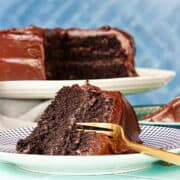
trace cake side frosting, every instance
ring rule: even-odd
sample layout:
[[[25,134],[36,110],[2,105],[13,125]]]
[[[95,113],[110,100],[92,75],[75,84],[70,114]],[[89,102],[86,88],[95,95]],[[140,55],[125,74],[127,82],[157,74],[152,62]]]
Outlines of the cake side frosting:
[[[43,39],[41,30],[36,28],[37,27],[29,27],[25,29],[14,29],[10,30],[0,31],[0,80],[22,80],[45,79],[44,62],[44,54]]]

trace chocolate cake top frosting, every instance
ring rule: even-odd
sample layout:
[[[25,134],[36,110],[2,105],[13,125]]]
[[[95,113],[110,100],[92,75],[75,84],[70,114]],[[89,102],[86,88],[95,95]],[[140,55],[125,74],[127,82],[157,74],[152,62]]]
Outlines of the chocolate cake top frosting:
[[[160,122],[180,122],[180,97],[177,97],[174,99],[168,104],[159,108],[158,110],[151,114],[142,118],[141,120],[145,121]]]

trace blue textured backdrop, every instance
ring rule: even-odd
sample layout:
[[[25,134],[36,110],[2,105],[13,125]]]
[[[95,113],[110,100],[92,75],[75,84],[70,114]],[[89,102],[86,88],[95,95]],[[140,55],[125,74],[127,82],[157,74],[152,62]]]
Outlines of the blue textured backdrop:
[[[0,0],[0,28],[23,27],[30,24],[41,26],[53,27],[60,26],[64,28],[70,27],[95,28],[104,25],[109,25],[121,28],[130,33],[134,36],[137,48],[136,61],[136,65],[140,67],[159,68],[174,70],[177,74],[176,78],[166,86],[158,90],[149,93],[145,93],[142,95],[132,95],[127,98],[134,104],[166,103],[178,95],[180,95],[179,77],[180,75],[180,10],[180,0],[134,0],[130,1],[122,0],[111,0],[107,1],[101,0]]]

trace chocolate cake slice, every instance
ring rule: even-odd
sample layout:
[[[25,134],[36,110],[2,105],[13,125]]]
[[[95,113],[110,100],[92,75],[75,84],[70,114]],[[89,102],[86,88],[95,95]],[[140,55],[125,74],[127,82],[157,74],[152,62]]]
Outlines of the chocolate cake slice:
[[[166,105],[161,107],[156,111],[153,113],[146,116],[141,119],[143,121],[160,122],[180,122],[180,97],[177,97],[174,99]]]
[[[21,153],[30,154],[62,155],[91,155],[112,154],[129,153],[133,151],[120,142],[112,140],[111,138],[103,134],[98,134],[91,132],[77,131],[77,122],[106,122],[119,124],[123,127],[127,137],[134,142],[139,142],[139,136],[140,130],[136,116],[134,111],[127,101],[119,92],[109,91],[103,91],[98,88],[88,84],[83,86],[74,85],[71,87],[63,87],[57,94],[55,98],[42,115],[38,123],[38,125],[29,136],[24,139],[18,141],[17,146],[17,152]]]
[[[134,63],[135,49],[133,39],[130,35],[118,29],[106,26],[95,30],[75,29],[65,29],[57,28],[53,29],[41,28],[33,26],[30,26],[23,29],[12,29],[0,31],[0,80],[43,80],[47,79],[52,80],[87,79],[113,78],[116,77],[126,77],[137,76]]]

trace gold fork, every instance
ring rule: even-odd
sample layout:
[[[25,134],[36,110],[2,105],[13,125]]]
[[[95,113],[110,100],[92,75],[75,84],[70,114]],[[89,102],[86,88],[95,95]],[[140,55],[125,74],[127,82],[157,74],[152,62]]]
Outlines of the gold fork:
[[[180,165],[180,155],[179,155],[175,153],[169,152],[155,148],[150,147],[142,144],[135,143],[127,139],[124,132],[123,128],[119,125],[110,123],[98,123],[87,122],[83,123],[75,123],[78,125],[86,127],[90,127],[101,128],[106,129],[111,131],[101,130],[97,130],[83,129],[84,132],[92,132],[101,133],[113,138],[114,139],[120,138],[118,139],[127,145],[127,146],[136,151],[141,153],[155,157],[172,164]]]

